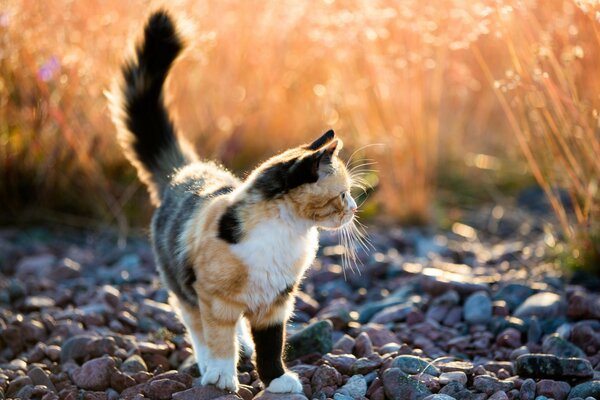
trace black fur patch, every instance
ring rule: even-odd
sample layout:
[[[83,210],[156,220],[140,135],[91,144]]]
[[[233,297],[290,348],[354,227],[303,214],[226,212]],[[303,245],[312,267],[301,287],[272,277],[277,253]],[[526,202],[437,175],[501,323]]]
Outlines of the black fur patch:
[[[257,178],[253,186],[260,191],[265,199],[272,199],[285,194],[291,190],[304,184],[317,182],[318,178],[318,168],[320,159],[320,155],[311,155],[300,159],[294,159],[273,165],[264,170]]]
[[[236,206],[234,205],[228,207],[225,213],[221,217],[219,221],[218,232],[218,237],[223,240],[227,242],[232,244],[239,243],[242,237],[243,232],[242,231],[241,223],[237,214]]]
[[[310,144],[307,148],[311,150],[316,150],[328,143],[334,138],[335,134],[333,130],[329,130],[320,137]]]
[[[282,322],[265,328],[252,328],[252,335],[254,340],[256,352],[256,364],[259,376],[263,383],[268,386],[271,381],[279,377],[285,373],[282,359],[285,333],[285,327]]]
[[[176,161],[174,167],[184,164],[184,157],[179,148],[175,134],[175,130],[163,103],[162,92],[162,87],[171,65],[183,48],[183,43],[177,34],[174,22],[166,12],[158,11],[151,16],[145,28],[143,42],[136,50],[137,59],[125,65],[123,69],[123,74],[126,86],[125,93],[126,126],[135,137],[133,147],[137,156],[141,162],[150,171],[157,172],[160,168],[160,156],[165,149],[179,149],[174,152],[180,159]]]

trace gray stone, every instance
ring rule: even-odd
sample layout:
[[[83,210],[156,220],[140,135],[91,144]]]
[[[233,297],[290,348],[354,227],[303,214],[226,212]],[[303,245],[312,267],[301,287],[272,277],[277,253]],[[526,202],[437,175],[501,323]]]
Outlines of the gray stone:
[[[344,395],[349,397],[353,399],[364,397],[366,393],[367,389],[367,383],[363,375],[354,375],[349,379],[345,385],[338,389],[336,393]]]
[[[474,378],[473,385],[476,389],[486,394],[491,395],[499,391],[506,392],[511,390],[514,386],[514,382],[510,381],[502,381],[495,378],[491,376],[483,375],[479,375]]]
[[[411,378],[401,370],[398,368],[391,368],[383,373],[383,384],[385,393],[387,399],[396,400],[420,400],[432,394],[425,384]]]
[[[440,384],[445,385],[451,382],[459,382],[465,386],[468,380],[468,379],[465,373],[461,371],[453,371],[449,372],[445,372],[443,373],[439,376],[439,380]]]
[[[590,381],[582,383],[576,386],[570,391],[568,399],[572,400],[577,397],[585,398],[590,397],[596,398],[600,398],[600,380],[593,380],[595,381]]]
[[[550,319],[559,317],[565,315],[567,307],[566,302],[558,294],[550,292],[543,292],[531,296],[514,311],[514,316],[520,318],[525,318],[536,317],[540,319]]]
[[[511,311],[516,309],[520,305],[528,298],[534,294],[535,294],[535,290],[530,287],[529,286],[517,283],[511,283],[502,287],[493,297],[494,300],[504,300],[508,306]]]
[[[333,346],[332,339],[332,335],[333,327],[331,322],[327,320],[323,320],[312,324],[291,336],[287,339],[288,349],[285,357],[290,361],[308,354],[317,352],[323,354],[331,352]]]
[[[557,334],[554,334],[547,337],[543,342],[542,347],[542,351],[545,353],[552,354],[558,357],[568,358],[573,357],[586,358],[586,353],[578,347],[572,343],[565,339],[564,339]]]
[[[88,354],[87,345],[91,342],[97,338],[89,335],[77,335],[68,339],[64,342],[62,346],[60,356],[62,364],[69,360],[80,361],[85,358]]]
[[[471,324],[487,324],[492,319],[492,302],[485,290],[471,294],[465,301],[463,312],[465,321]]]
[[[109,357],[103,357],[90,360],[83,364],[83,366],[75,370],[72,375],[73,382],[79,387],[88,390],[103,390],[107,389],[110,383],[110,378],[112,373],[115,369],[115,362],[113,358]]]
[[[122,364],[120,368],[121,372],[133,374],[140,372],[148,372],[147,366],[145,362],[141,356],[134,354],[126,359]]]
[[[533,379],[529,378],[525,380],[524,380],[521,386],[519,394],[519,399],[522,400],[533,400],[535,399],[536,391],[536,383]]]
[[[50,391],[57,393],[56,388],[44,370],[38,367],[34,367],[29,370],[27,374],[31,379],[33,385],[43,385],[47,386]]]
[[[441,394],[437,393],[439,394],[434,394],[426,397],[422,400],[457,400],[453,397],[445,394]]]
[[[437,368],[427,361],[415,356],[409,355],[402,355],[395,358],[392,363],[391,367],[399,368],[399,369],[408,374],[413,374],[426,373],[433,376],[439,376],[440,372],[438,368]]]

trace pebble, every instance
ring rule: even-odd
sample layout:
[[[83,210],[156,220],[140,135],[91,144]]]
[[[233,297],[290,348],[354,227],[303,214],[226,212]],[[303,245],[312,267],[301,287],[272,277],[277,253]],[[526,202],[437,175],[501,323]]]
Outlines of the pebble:
[[[505,380],[499,380],[491,376],[484,375],[480,375],[475,377],[473,383],[474,388],[489,395],[491,395],[499,391],[505,392],[511,390],[514,386],[514,382]]]
[[[487,324],[492,319],[492,302],[487,292],[485,291],[480,291],[475,293],[474,293],[467,298],[464,305],[463,312],[464,318],[467,323],[474,324]]]
[[[551,292],[541,292],[543,293],[538,293],[531,296],[515,310],[514,315],[519,318],[523,318],[536,317],[540,319],[550,319],[559,317],[565,315],[566,311],[566,302],[558,294]]]
[[[437,376],[441,375],[439,369],[429,362],[418,357],[409,355],[402,355],[395,358],[392,363],[391,367],[398,368],[404,372],[408,374],[413,374],[426,373],[430,375]]]
[[[286,356],[288,360],[293,360],[305,355],[316,352],[318,353],[325,354],[331,352],[333,346],[332,339],[332,334],[333,326],[331,322],[327,320],[323,320],[310,325],[300,331],[289,337],[287,341],[288,349]]]
[[[109,386],[111,374],[115,368],[115,362],[113,358],[109,357],[102,357],[87,361],[87,362],[73,372],[73,382],[79,387],[90,390],[104,390]]]
[[[594,380],[592,381],[584,382],[572,388],[572,390],[570,391],[568,399],[572,400],[577,397],[585,398],[589,397],[594,398],[600,398],[600,380]]]
[[[371,355],[373,352],[373,345],[370,338],[368,334],[363,332],[356,337],[354,348],[354,352],[357,357],[365,357]]]
[[[147,365],[141,356],[134,354],[126,359],[122,364],[120,368],[122,372],[133,374],[139,372],[144,372],[148,371]]]
[[[524,380],[521,386],[519,394],[519,399],[522,400],[533,400],[535,399],[536,391],[536,383],[533,379],[529,378],[525,380]]]
[[[410,377],[398,368],[390,368],[383,373],[383,385],[385,393],[387,399],[396,400],[413,399],[420,400],[431,394],[431,391],[422,383]]]
[[[466,385],[468,380],[467,376],[464,372],[460,371],[453,371],[449,372],[445,372],[440,374],[439,379],[440,384],[445,385],[451,382],[458,382],[464,385]]]
[[[566,358],[574,357],[585,358],[586,356],[585,352],[578,347],[574,344],[565,339],[564,339],[557,334],[553,334],[545,338],[542,344],[542,351],[548,354],[552,354],[559,357]]]
[[[544,379],[537,382],[537,386],[536,393],[539,395],[543,395],[556,400],[566,400],[571,388],[571,387],[567,382],[557,381]]]
[[[363,375],[354,375],[348,379],[347,383],[335,392],[338,394],[341,394],[349,397],[352,399],[356,399],[365,396],[367,389],[367,383]]]

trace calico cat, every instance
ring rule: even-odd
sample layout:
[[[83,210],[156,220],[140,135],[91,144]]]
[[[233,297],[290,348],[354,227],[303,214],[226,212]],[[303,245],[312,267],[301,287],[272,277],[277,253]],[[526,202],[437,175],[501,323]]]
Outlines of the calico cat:
[[[304,273],[314,260],[318,244],[318,228],[337,229],[353,221],[357,206],[350,193],[352,179],[347,167],[338,156],[343,142],[330,130],[312,142],[285,151],[261,164],[242,181],[221,166],[209,161],[201,161],[185,142],[176,138],[175,129],[163,102],[163,85],[172,64],[183,49],[184,44],[169,13],[160,10],[150,16],[135,55],[123,68],[123,82],[118,91],[112,94],[111,110],[118,129],[118,138],[128,159],[137,169],[140,179],[147,185],[153,204],[157,206],[151,225],[151,238],[161,278],[176,299],[184,323],[189,333],[203,384],[214,384],[220,388],[236,391],[238,387],[236,368],[239,348],[249,358],[255,351],[257,371],[268,391],[280,393],[302,393],[302,385],[294,373],[285,369],[282,359],[286,324],[294,305],[294,294]]]

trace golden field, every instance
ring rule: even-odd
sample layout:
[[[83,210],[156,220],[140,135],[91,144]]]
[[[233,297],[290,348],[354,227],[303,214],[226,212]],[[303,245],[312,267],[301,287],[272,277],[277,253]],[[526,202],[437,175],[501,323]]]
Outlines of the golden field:
[[[189,48],[176,65],[167,84],[169,105],[181,133],[191,140],[203,157],[217,159],[241,175],[274,152],[308,141],[332,127],[345,142],[345,156],[362,168],[373,190],[363,208],[368,216],[404,222],[434,222],[457,206],[469,206],[484,201],[512,200],[516,190],[536,181],[546,193],[557,216],[557,229],[581,249],[600,254],[598,237],[600,157],[600,5],[598,1],[441,0],[437,1],[346,0],[170,1],[167,8],[184,21]],[[129,225],[147,222],[150,209],[144,191],[117,145],[105,97],[138,35],[149,12],[168,3],[155,1],[5,0],[0,11],[0,194],[2,222],[42,220],[81,225],[103,222],[127,231]],[[566,190],[575,210],[567,214],[556,189]]]

